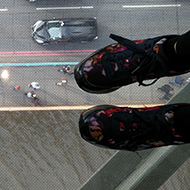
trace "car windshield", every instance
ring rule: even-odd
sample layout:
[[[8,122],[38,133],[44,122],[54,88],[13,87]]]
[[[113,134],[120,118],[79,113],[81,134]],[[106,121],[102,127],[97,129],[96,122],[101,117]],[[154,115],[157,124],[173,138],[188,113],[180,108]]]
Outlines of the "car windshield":
[[[50,39],[54,39],[61,38],[62,36],[61,27],[63,24],[63,22],[59,21],[48,21],[47,24],[47,29]]]

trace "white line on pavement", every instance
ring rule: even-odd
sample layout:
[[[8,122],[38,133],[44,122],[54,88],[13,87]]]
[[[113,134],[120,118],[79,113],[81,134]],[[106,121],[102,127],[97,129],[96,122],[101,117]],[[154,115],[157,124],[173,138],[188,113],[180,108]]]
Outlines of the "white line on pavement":
[[[160,8],[175,7],[181,7],[181,4],[168,4],[164,5],[124,5],[121,7],[126,8]]]
[[[8,9],[6,8],[2,9],[0,9],[0,11],[4,12],[2,11],[8,11]]]
[[[80,6],[78,7],[50,7],[40,8],[36,8],[36,10],[55,10],[62,9],[66,10],[75,9],[93,9],[93,6]]]
[[[81,110],[88,109],[95,106],[96,105],[92,105],[90,106],[56,106],[40,107],[0,107],[0,111],[33,111],[52,110],[50,111],[55,110]],[[148,107],[161,106],[164,104],[148,104],[144,105],[116,105],[119,107],[128,107],[143,108]]]

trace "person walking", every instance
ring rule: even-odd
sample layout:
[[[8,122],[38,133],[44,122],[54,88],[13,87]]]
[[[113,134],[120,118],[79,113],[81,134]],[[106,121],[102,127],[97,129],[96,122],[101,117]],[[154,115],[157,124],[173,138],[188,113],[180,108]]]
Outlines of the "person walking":
[[[29,98],[30,98],[34,99],[36,96],[36,94],[32,91],[24,94]]]
[[[67,85],[68,81],[66,78],[61,78],[62,81],[60,82],[55,83],[55,85],[60,86],[64,87],[63,88]]]
[[[21,90],[21,87],[18,85],[14,87],[13,86],[13,90]]]
[[[161,87],[156,90],[159,90],[166,93],[171,93],[169,92],[174,90],[170,85],[166,84]]]

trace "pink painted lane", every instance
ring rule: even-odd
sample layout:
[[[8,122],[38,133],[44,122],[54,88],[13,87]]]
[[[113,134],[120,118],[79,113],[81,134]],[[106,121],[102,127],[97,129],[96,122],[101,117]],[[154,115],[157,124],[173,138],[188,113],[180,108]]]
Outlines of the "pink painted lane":
[[[0,52],[0,57],[4,57],[19,56],[44,56],[61,55],[87,55],[94,52],[95,50],[96,52],[96,49],[92,50],[63,50],[47,51],[18,51],[4,52]]]

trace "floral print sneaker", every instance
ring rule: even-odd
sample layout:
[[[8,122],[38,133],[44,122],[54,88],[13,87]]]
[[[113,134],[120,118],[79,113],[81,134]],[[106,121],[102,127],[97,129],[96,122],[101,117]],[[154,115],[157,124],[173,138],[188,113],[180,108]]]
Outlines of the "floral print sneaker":
[[[110,37],[119,43],[112,44],[95,52],[87,57],[76,65],[75,70],[75,77],[76,81],[80,88],[88,92],[93,93],[106,93],[111,92],[125,85],[128,85],[137,82],[141,85],[147,86],[152,84],[156,82],[160,77],[167,76],[172,76],[182,74],[186,72],[184,70],[176,71],[176,69],[172,69],[172,63],[167,57],[164,52],[163,48],[163,44],[166,40],[176,36],[164,36],[143,40],[132,41],[112,34],[111,33]],[[154,81],[148,84],[144,84],[143,80],[154,79]]]
[[[119,107],[115,106],[107,105],[96,106],[85,111],[81,115],[79,122],[79,127],[82,138],[92,144],[106,148],[116,149],[121,150],[126,150],[133,151],[170,145],[178,145],[186,143],[190,143],[189,134],[189,130],[190,104],[173,104],[169,105],[151,107],[139,108]]]

